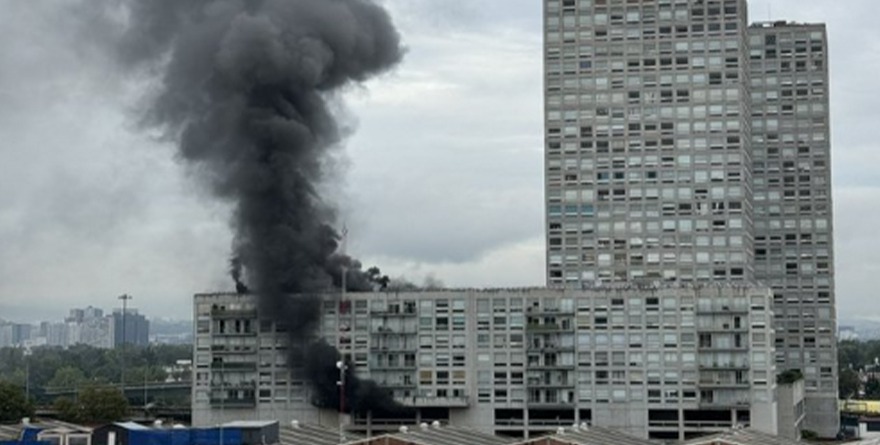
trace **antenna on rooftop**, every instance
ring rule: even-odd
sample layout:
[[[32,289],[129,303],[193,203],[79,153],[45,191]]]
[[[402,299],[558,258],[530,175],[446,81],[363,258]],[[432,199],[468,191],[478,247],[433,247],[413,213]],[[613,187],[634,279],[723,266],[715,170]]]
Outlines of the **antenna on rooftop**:
[[[347,239],[348,231],[347,224],[343,224],[343,228],[341,234],[340,246],[340,250],[343,255],[347,255]],[[344,272],[346,271],[346,267],[347,266],[343,265],[343,277],[342,275],[343,285],[345,282],[345,276]]]

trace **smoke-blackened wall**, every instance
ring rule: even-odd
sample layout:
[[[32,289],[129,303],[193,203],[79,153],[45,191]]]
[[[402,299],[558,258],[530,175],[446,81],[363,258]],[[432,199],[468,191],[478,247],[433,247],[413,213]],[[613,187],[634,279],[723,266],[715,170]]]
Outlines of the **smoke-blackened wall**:
[[[337,253],[340,236],[335,230],[335,207],[320,196],[321,185],[336,181],[327,167],[342,138],[329,106],[345,86],[362,81],[393,67],[401,58],[400,38],[386,12],[370,0],[110,0],[85,4],[111,8],[108,16],[120,18],[118,61],[126,67],[159,74],[161,80],[144,118],[144,125],[160,130],[179,145],[179,157],[189,164],[215,195],[232,203],[234,236],[231,270],[240,291],[248,290],[258,296],[261,311],[285,326],[291,337],[291,364],[302,366],[304,353],[310,358],[304,372],[314,383],[318,402],[327,406],[339,392],[334,378],[339,352],[317,340],[316,331],[321,309],[318,295],[340,284],[340,269],[348,268],[350,286],[364,290],[377,282],[375,276],[360,271],[360,263]],[[377,405],[381,407],[394,403],[371,383],[348,380],[355,409],[365,410]]]

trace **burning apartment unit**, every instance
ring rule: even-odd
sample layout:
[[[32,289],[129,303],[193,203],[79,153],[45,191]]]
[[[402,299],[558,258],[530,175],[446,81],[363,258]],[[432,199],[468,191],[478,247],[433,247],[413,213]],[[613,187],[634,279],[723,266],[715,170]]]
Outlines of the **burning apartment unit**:
[[[776,419],[774,345],[770,290],[747,286],[711,285],[701,287],[667,286],[601,288],[582,290],[546,289],[504,289],[403,292],[371,292],[323,295],[318,333],[323,340],[338,350],[346,372],[374,382],[394,397],[400,409],[380,415],[358,406],[358,398],[344,393],[358,389],[333,387],[331,391],[344,398],[342,418],[334,406],[316,407],[315,385],[336,385],[340,375],[328,375],[319,384],[304,377],[302,372],[288,362],[290,336],[272,316],[263,313],[253,295],[229,293],[195,295],[196,333],[192,421],[201,426],[239,419],[278,419],[346,426],[353,431],[377,432],[412,423],[437,421],[498,434],[527,437],[577,423],[609,427],[640,437],[682,439],[743,424],[775,435],[779,427]]]

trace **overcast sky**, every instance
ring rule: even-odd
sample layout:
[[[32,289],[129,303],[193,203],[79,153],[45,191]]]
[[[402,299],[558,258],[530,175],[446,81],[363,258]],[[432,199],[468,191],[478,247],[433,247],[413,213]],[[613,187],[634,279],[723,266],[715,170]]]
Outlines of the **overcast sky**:
[[[395,71],[348,93],[344,121],[355,131],[346,144],[348,156],[339,201],[349,232],[348,252],[392,275],[419,282],[432,275],[450,286],[538,286],[544,283],[541,57],[541,8],[539,0],[388,0],[388,4],[409,48],[403,64]],[[134,295],[134,305],[153,316],[190,318],[192,293],[231,289],[226,270],[231,237],[227,225],[228,208],[210,198],[174,159],[174,148],[132,129],[131,111],[137,109],[140,88],[74,50],[54,0],[0,0],[0,253],[0,318],[27,319],[58,317],[70,307],[90,305],[112,308],[122,292]],[[876,77],[880,70],[880,29],[874,24],[875,0],[772,0],[751,0],[752,20],[783,19],[828,23],[831,46],[833,150],[837,283],[840,316],[880,316],[875,274],[880,274],[880,239],[874,232],[880,217],[880,160]]]

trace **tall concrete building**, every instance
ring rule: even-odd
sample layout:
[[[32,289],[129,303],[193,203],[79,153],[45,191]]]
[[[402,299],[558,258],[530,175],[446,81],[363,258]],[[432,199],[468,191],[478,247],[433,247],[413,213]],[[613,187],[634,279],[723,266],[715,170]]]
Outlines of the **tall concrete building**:
[[[827,437],[836,435],[836,354],[832,262],[827,55],[824,26],[783,24],[747,26],[747,0],[543,0],[545,25],[545,149],[547,282],[550,287],[584,288],[601,283],[708,282],[740,281],[773,287],[778,366],[783,369],[801,369],[806,376],[805,427]]]
[[[836,317],[834,292],[829,107],[828,47],[825,26],[820,24],[807,25],[776,22],[755,24],[749,28],[749,48],[751,71],[753,178],[755,225],[755,261],[756,278],[774,289],[777,366],[783,369],[799,369],[804,372],[806,428],[833,433],[837,427],[837,410]]]
[[[349,428],[378,431],[414,422],[441,420],[459,426],[513,436],[531,436],[582,423],[613,428],[644,438],[682,439],[743,425],[774,434],[786,426],[778,424],[770,290],[746,286],[711,285],[702,287],[689,286],[627,287],[580,290],[558,289],[506,289],[389,293],[354,293],[341,302],[338,294],[326,296],[319,334],[353,362],[352,371],[387,388],[399,402],[416,410],[412,419],[354,418]],[[195,339],[192,421],[199,426],[240,419],[272,419],[338,424],[338,414],[312,407],[308,383],[297,379],[286,366],[287,335],[260,311],[253,296],[233,294],[201,294],[194,297]]]

